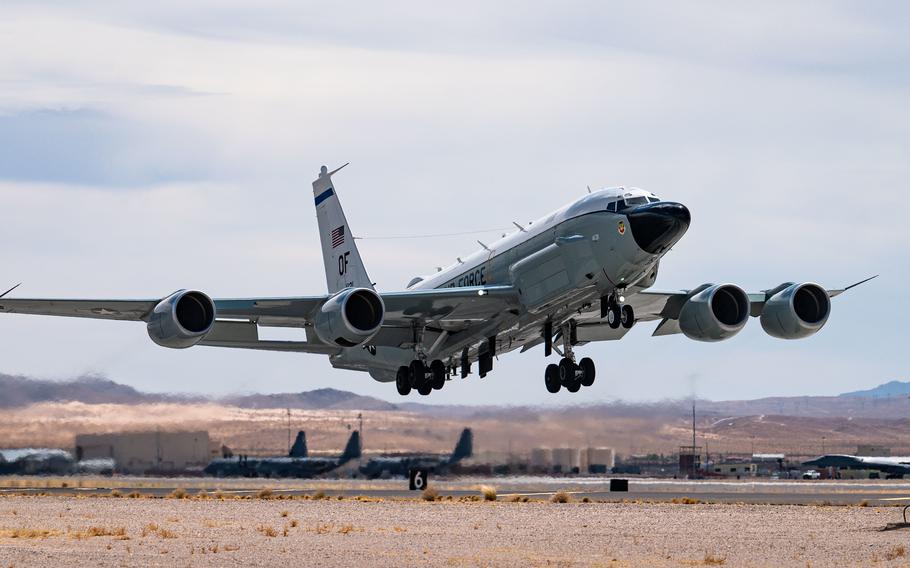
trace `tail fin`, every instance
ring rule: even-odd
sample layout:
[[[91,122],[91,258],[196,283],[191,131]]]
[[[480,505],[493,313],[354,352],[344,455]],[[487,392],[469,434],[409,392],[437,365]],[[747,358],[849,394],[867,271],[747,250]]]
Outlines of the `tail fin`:
[[[338,172],[343,166],[329,173],[326,166],[322,166],[319,176],[313,183],[316,211],[329,294],[350,287],[360,287],[373,288],[372,283],[366,271],[332,182],[332,175]]]
[[[341,462],[346,462],[351,460],[360,459],[362,450],[359,430],[352,431],[352,433],[341,457]]]
[[[305,433],[304,431],[299,431],[294,443],[289,452],[289,457],[296,458],[306,458],[308,455],[308,451]]]
[[[471,428],[465,428],[462,432],[453,452],[449,459],[449,463],[455,463],[472,456],[473,452],[473,434]]]

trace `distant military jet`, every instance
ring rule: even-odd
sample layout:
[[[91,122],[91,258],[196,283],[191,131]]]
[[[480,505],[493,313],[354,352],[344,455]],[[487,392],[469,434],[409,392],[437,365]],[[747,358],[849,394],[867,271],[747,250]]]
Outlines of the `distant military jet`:
[[[857,285],[828,290],[812,282],[786,283],[752,294],[733,284],[705,284],[684,291],[653,291],[660,261],[686,232],[690,223],[690,211],[681,203],[665,201],[642,189],[617,187],[592,192],[530,224],[515,224],[515,231],[429,276],[413,278],[404,291],[377,292],[366,270],[337,195],[332,173],[324,165],[313,187],[328,290],[328,295],[214,300],[199,290],[179,290],[162,299],[106,300],[1,299],[0,312],[143,321],[152,340],[163,347],[186,348],[196,345],[325,354],[334,367],[368,372],[376,381],[395,382],[399,394],[407,395],[414,389],[426,396],[455,376],[467,377],[476,362],[480,378],[492,371],[495,356],[519,349],[523,352],[542,344],[545,357],[555,352],[562,356],[558,364],[547,364],[543,382],[548,392],[577,391],[595,381],[595,364],[591,358],[576,359],[575,348],[592,341],[620,340],[636,322],[659,321],[653,336],[682,334],[693,340],[711,342],[729,339],[741,331],[750,316],[760,318],[763,329],[772,336],[785,339],[805,338],[819,331],[829,319],[832,298]],[[260,340],[259,327],[302,327],[307,341]]]
[[[377,478],[387,476],[408,476],[411,469],[422,469],[432,472],[439,473],[464,459],[471,457],[473,452],[473,438],[472,431],[468,428],[464,428],[452,454],[448,456],[430,455],[419,455],[396,457],[378,457],[370,459],[367,463],[360,467],[360,473],[369,478]]]
[[[905,475],[910,474],[910,457],[888,457],[858,456],[838,454],[828,454],[803,463],[804,466],[824,468],[833,467],[843,469],[870,470],[880,471],[890,475]]]
[[[311,478],[326,474],[352,461],[360,458],[362,449],[359,432],[355,430],[352,433],[342,454],[338,458],[322,457],[265,457],[261,458],[242,456],[214,459],[204,470],[205,474],[218,477],[280,477]],[[303,442],[302,452],[306,453],[305,442],[298,433],[298,440]],[[291,455],[296,453],[292,447]]]

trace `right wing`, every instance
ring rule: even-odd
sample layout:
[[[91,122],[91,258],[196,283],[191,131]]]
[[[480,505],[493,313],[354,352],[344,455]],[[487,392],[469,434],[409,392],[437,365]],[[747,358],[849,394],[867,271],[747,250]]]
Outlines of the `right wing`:
[[[320,343],[314,334],[309,334],[308,341],[261,341],[258,337],[258,327],[293,327],[310,328],[319,309],[331,295],[304,297],[227,299],[215,299],[216,322],[211,332],[201,341],[200,345],[281,351],[294,351],[331,354],[338,352],[338,348]],[[518,290],[509,286],[488,286],[484,287],[434,289],[381,293],[386,310],[383,328],[410,329],[416,321],[456,331],[495,317],[506,311],[518,312],[519,300]],[[131,321],[146,321],[161,299],[118,300],[106,299],[11,299],[0,297],[0,312],[39,315]]]

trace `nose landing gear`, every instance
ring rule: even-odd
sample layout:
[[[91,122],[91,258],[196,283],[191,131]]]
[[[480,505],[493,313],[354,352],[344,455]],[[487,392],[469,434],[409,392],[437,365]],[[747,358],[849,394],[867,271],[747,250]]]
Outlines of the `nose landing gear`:
[[[602,317],[606,318],[607,322],[611,329],[617,329],[621,326],[626,329],[630,329],[635,323],[634,311],[632,307],[617,300],[618,297],[621,301],[623,296],[618,296],[615,293],[601,299],[605,304],[602,309]]]

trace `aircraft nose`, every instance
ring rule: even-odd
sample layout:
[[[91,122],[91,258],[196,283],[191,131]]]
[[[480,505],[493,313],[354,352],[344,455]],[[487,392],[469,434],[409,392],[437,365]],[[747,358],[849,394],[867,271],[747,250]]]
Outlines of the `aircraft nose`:
[[[657,202],[639,206],[626,212],[632,234],[636,242],[641,249],[651,254],[658,254],[664,251],[680,239],[687,230],[691,219],[689,210],[683,204],[672,202]]]

